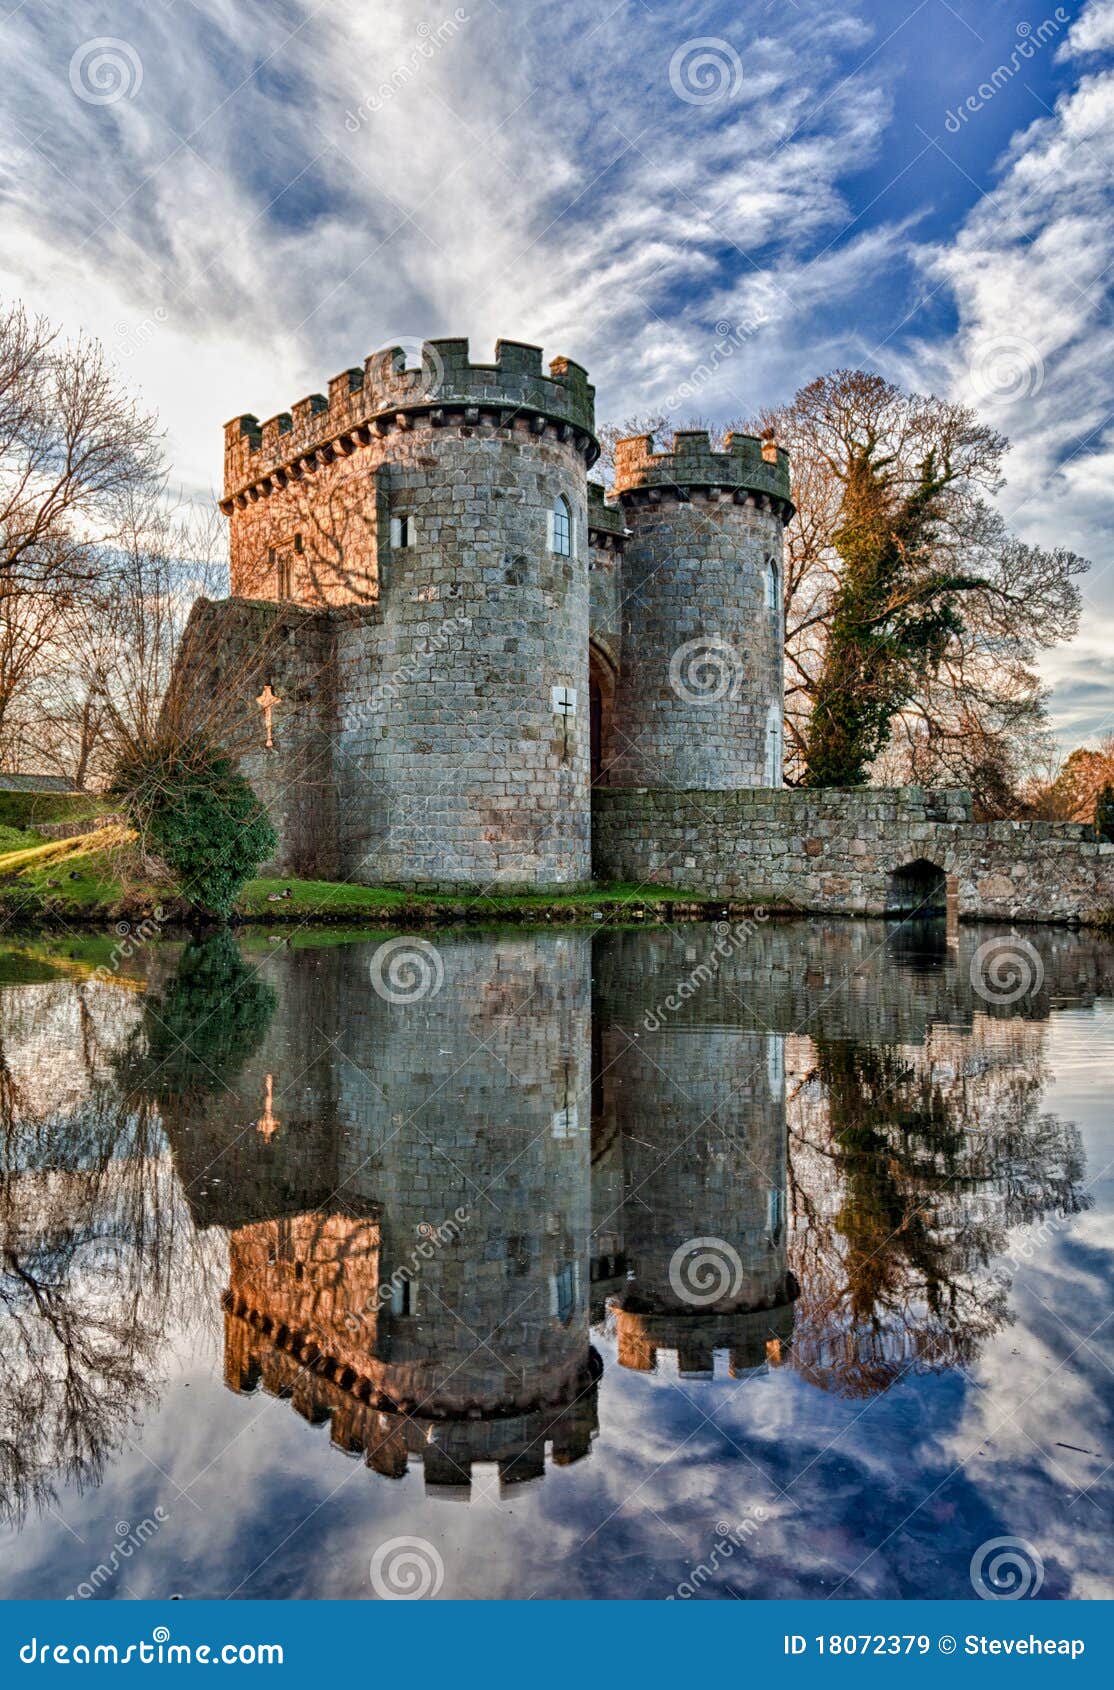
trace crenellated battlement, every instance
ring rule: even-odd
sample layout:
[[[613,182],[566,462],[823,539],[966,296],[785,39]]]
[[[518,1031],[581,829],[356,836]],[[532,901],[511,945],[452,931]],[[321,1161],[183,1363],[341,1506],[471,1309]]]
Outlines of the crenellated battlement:
[[[331,1442],[346,1454],[363,1457],[367,1466],[386,1478],[403,1478],[412,1461],[422,1464],[427,1492],[440,1497],[468,1499],[474,1463],[497,1464],[500,1490],[544,1475],[547,1447],[555,1465],[567,1465],[588,1455],[598,1430],[597,1387],[603,1366],[596,1350],[588,1348],[580,1368],[553,1400],[528,1408],[494,1401],[458,1414],[432,1413],[433,1404],[421,1400],[403,1405],[373,1387],[370,1381],[321,1351],[302,1334],[292,1333],[232,1296],[225,1295],[225,1384],[236,1393],[263,1392],[287,1400],[309,1424],[330,1426]]]
[[[707,430],[678,431],[671,452],[654,452],[653,435],[638,435],[618,441],[615,448],[614,494],[621,499],[636,500],[668,492],[685,498],[692,489],[720,490],[738,495],[766,495],[783,508],[786,521],[791,513],[789,452],[771,439],[736,433],[728,434],[724,452],[714,451]]]
[[[624,1307],[624,1296],[610,1300],[616,1331],[620,1366],[641,1372],[657,1372],[659,1354],[675,1354],[680,1375],[692,1377],[712,1377],[715,1352],[727,1352],[730,1377],[740,1377],[764,1365],[780,1365],[789,1352],[794,1324],[794,1305],[798,1292],[795,1280],[787,1274],[783,1300],[771,1307],[716,1314],[689,1310],[683,1313],[649,1313]]]
[[[328,395],[312,394],[262,423],[250,412],[225,424],[224,502],[280,487],[398,427],[409,427],[421,415],[434,426],[463,422],[509,427],[519,418],[539,432],[551,424],[563,438],[571,438],[590,464],[599,454],[595,434],[594,391],[582,366],[564,357],[554,358],[544,372],[540,347],[501,339],[496,345],[494,363],[472,363],[467,338],[443,338],[422,342],[419,361],[408,366],[406,348],[396,346],[369,355],[363,366],[346,369],[328,381]]]

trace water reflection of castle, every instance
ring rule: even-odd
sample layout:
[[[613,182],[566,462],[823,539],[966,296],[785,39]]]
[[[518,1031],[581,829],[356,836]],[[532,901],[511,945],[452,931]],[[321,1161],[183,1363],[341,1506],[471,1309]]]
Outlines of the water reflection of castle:
[[[406,1003],[378,996],[368,974],[374,945],[285,954],[266,970],[278,993],[273,1015],[224,1087],[179,1084],[161,1100],[179,1171],[198,1222],[230,1231],[225,1318],[226,1378],[232,1389],[280,1394],[311,1423],[330,1422],[332,1441],[390,1477],[419,1459],[433,1495],[467,1495],[474,1463],[494,1462],[505,1486],[586,1454],[596,1429],[600,1361],[591,1341],[592,1321],[614,1320],[620,1365],[647,1371],[669,1352],[682,1375],[741,1374],[791,1356],[797,1284],[790,1267],[785,1036],[807,1022],[820,1052],[865,1025],[877,1043],[916,1044],[936,1018],[971,1022],[983,1003],[957,1004],[957,982],[923,969],[893,990],[826,994],[804,959],[767,931],[725,959],[665,1018],[656,1009],[675,983],[705,969],[715,935],[699,931],[606,935],[596,945],[582,935],[455,939],[438,944],[441,988]],[[962,1153],[936,1075],[928,1075],[928,1100],[910,1117],[910,1087],[921,1098],[923,1077],[885,1073],[896,1131],[934,1168]],[[841,1170],[871,1226],[876,1206],[892,1232],[903,1194],[870,1186],[877,1157],[854,1157],[860,1123],[850,1122]],[[1048,1187],[1047,1205],[1071,1208],[1079,1172],[1070,1140],[1054,1145],[1044,1135],[1029,1173]],[[946,1249],[918,1235],[917,1258],[882,1257],[884,1271],[922,1274],[930,1301],[948,1295]],[[822,1384],[858,1366],[815,1340],[816,1297],[808,1303],[806,1370]],[[877,1075],[832,1071],[824,1081],[846,1101],[853,1085],[877,1086]],[[815,968],[861,964],[825,932]],[[849,1259],[878,1258],[872,1235],[847,1233]],[[863,1103],[875,1131],[886,1130],[878,1091]],[[855,1293],[836,1325],[863,1318]],[[920,1187],[908,1206],[924,1210]]]

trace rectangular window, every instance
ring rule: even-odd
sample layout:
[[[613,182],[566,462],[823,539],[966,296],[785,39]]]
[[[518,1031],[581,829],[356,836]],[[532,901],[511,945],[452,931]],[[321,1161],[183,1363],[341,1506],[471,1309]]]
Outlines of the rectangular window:
[[[390,542],[392,549],[396,549],[409,547],[413,542],[414,525],[412,517],[408,514],[401,514],[396,516],[392,516],[390,522]]]
[[[571,516],[570,509],[565,499],[559,496],[548,514],[547,526],[549,551],[561,556],[570,556],[572,551],[571,540]]]

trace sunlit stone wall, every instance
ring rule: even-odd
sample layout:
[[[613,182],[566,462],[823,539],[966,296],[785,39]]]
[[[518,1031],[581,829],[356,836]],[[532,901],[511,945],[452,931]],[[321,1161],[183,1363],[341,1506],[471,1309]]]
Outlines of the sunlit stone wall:
[[[892,905],[891,875],[920,860],[955,878],[959,914],[1004,919],[1097,922],[1114,913],[1114,845],[1098,843],[1084,825],[1038,821],[973,822],[969,793],[915,788],[861,790],[696,792],[608,789],[593,794],[593,835],[596,873],[603,878],[688,889],[701,895],[776,904],[805,911],[841,914],[882,914]]]

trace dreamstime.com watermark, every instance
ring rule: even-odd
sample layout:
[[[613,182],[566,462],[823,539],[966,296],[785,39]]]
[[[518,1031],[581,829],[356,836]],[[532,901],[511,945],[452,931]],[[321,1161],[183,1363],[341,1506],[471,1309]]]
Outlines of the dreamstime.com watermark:
[[[1012,331],[1003,331],[978,340],[970,364],[970,377],[973,394],[978,404],[1004,406],[1037,396],[1043,387],[1046,371],[1043,355],[1031,339]]]
[[[166,308],[160,305],[139,323],[130,325],[121,323],[116,325],[116,339],[113,350],[117,358],[128,361],[138,353],[145,351],[158,332],[169,320],[169,313]]]
[[[687,1240],[674,1251],[669,1264],[669,1284],[678,1300],[695,1308],[707,1308],[720,1301],[737,1297],[742,1289],[744,1271],[739,1252],[727,1241],[718,1237],[700,1237]]]
[[[684,643],[673,652],[669,665],[669,680],[672,690],[681,702],[699,706],[711,705],[728,698],[737,698],[743,674],[742,658],[737,648],[720,635],[705,635]]]
[[[958,133],[971,116],[982,110],[1025,66],[1029,61],[1072,20],[1064,7],[1058,6],[1053,14],[1035,27],[1024,20],[1016,26],[1017,42],[1007,60],[997,65],[988,78],[981,82],[975,92],[953,110],[946,112],[945,129],[952,134]]]
[[[768,918],[768,912],[758,908],[752,915],[734,923],[723,921],[714,924],[715,941],[704,959],[695,966],[687,977],[677,982],[672,992],[644,1014],[642,1024],[645,1031],[656,1032],[665,1024],[669,1016],[676,1013],[705,986],[716,979],[724,962],[744,946]]]
[[[670,412],[692,402],[713,379],[719,370],[765,326],[771,321],[768,313],[761,311],[743,322],[734,324],[722,319],[715,324],[715,340],[709,353],[665,400],[665,409]]]
[[[40,1642],[35,1636],[19,1649],[19,1661],[25,1665],[63,1665],[126,1666],[136,1664],[179,1665],[204,1664],[245,1665],[284,1665],[284,1649],[279,1643],[172,1644],[167,1627],[155,1626],[150,1639],[128,1644],[100,1643],[94,1645]]]
[[[1044,1563],[1038,1550],[1026,1540],[1012,1537],[1002,1537],[986,1541],[975,1550],[970,1563],[970,1579],[976,1594],[983,1600],[1016,1600],[1036,1597],[1044,1581]]]
[[[153,1518],[146,1517],[134,1527],[127,1522],[118,1522],[116,1526],[116,1540],[111,1551],[68,1596],[66,1600],[89,1600],[115,1579],[117,1575],[158,1532],[171,1516],[161,1505],[155,1508]]]
[[[371,1558],[369,1570],[371,1584],[378,1598],[386,1600],[417,1600],[435,1597],[443,1584],[445,1572],[443,1560],[437,1549],[426,1539],[405,1536],[391,1539],[378,1547]]]
[[[742,84],[742,66],[738,51],[722,37],[698,37],[689,39],[676,48],[670,58],[668,75],[670,87],[678,98],[690,105],[708,105],[736,96]]]
[[[414,631],[424,643],[402,663],[391,677],[376,684],[371,693],[372,705],[377,708],[396,703],[405,688],[408,698],[419,675],[419,667],[432,655],[439,655],[451,647],[454,635],[463,635],[470,631],[472,624],[471,618],[457,611],[453,616],[439,623],[419,622]]]
[[[750,1517],[735,1526],[724,1520],[717,1521],[715,1528],[717,1540],[707,1558],[696,1564],[666,1600],[687,1600],[697,1595],[703,1586],[718,1575],[724,1565],[749,1546],[751,1539],[758,1534],[761,1524],[769,1518],[767,1510],[756,1504],[750,1511]]]
[[[413,937],[401,937],[381,944],[372,956],[369,969],[372,986],[378,996],[393,1005],[407,1005],[438,996],[444,981],[444,964],[440,952],[430,941]]]
[[[111,105],[122,99],[133,99],[138,93],[143,81],[143,65],[139,54],[129,42],[116,37],[94,37],[80,44],[72,54],[69,65],[69,81],[73,93],[87,105]]]
[[[1010,1006],[1039,993],[1044,981],[1045,971],[1042,957],[1030,941],[1013,933],[989,939],[980,944],[970,960],[969,975],[972,988],[983,1001],[993,1006]]]
[[[435,26],[423,21],[417,25],[415,41],[406,55],[377,87],[367,94],[354,111],[350,109],[345,111],[345,129],[356,134],[370,116],[382,111],[397,95],[403,92],[420,72],[424,64],[436,56],[458,33],[462,25],[470,21],[472,16],[459,6],[451,15]]]

